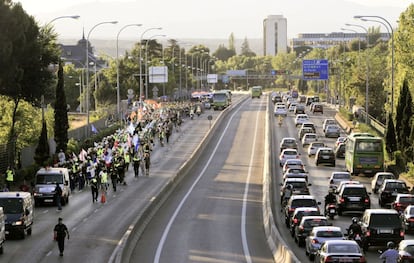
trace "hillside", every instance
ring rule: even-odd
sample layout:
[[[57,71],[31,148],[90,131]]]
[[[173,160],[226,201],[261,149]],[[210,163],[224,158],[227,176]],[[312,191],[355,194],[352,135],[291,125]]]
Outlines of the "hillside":
[[[94,39],[90,41],[95,50],[97,54],[105,54],[115,58],[116,54],[116,40]],[[180,42],[188,43],[196,45],[201,44],[206,46],[210,49],[210,53],[214,53],[220,45],[228,46],[228,39],[179,39]],[[250,49],[258,55],[263,55],[263,43],[262,39],[248,39]],[[130,50],[138,40],[137,41],[127,40],[119,40],[119,55],[124,54],[125,50]],[[78,40],[76,39],[60,39],[59,42],[66,45],[75,45]],[[236,52],[240,53],[241,46],[244,40],[245,39],[235,39]],[[165,46],[168,44],[166,39],[161,39],[157,40]],[[190,50],[191,46],[186,45],[185,48]]]

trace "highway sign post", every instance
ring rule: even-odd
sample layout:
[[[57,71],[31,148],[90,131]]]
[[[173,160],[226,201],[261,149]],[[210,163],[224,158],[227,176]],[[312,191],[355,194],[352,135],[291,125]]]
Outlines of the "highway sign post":
[[[328,64],[328,60],[324,59],[317,59],[315,60],[303,60],[302,65],[303,75],[303,79],[306,80],[327,80],[329,75]]]

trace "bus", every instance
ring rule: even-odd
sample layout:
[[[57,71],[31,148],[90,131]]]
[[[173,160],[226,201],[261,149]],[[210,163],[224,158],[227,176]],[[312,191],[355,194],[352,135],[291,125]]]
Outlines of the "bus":
[[[261,97],[262,93],[262,87],[260,86],[253,86],[251,89],[251,97],[252,99],[256,97],[259,98]]]
[[[384,146],[383,139],[368,133],[351,133],[347,138],[345,142],[345,163],[347,171],[353,175],[364,174],[364,175],[373,176],[376,172],[380,172],[384,171]]]
[[[217,91],[213,92],[212,99],[212,105],[214,110],[222,110],[229,106],[231,101],[231,96],[229,92],[225,90],[220,90],[222,91]]]

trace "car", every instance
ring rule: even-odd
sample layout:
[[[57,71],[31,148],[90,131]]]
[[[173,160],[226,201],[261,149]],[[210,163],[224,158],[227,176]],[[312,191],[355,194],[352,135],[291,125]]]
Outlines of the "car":
[[[398,262],[403,263],[409,263],[414,262],[414,240],[412,239],[408,240],[402,240],[399,244],[397,248],[398,254],[399,252],[399,257]]]
[[[310,157],[316,154],[317,150],[322,147],[325,147],[325,144],[322,142],[314,142],[310,143],[310,144],[308,148],[308,156]]]
[[[282,151],[279,156],[279,163],[282,168],[286,161],[286,160],[291,159],[299,159],[300,157],[299,153],[298,153],[297,149],[288,148],[283,150]]]
[[[288,168],[285,173],[285,174],[290,173],[309,173],[303,168]]]
[[[291,217],[290,225],[289,226],[292,238],[294,235],[294,231],[296,226],[300,223],[303,216],[319,216],[321,215],[319,209],[314,207],[297,207]]]
[[[406,184],[405,181],[396,179],[385,179],[382,184],[378,191],[378,202],[381,207],[383,207],[394,202],[397,195],[397,194],[402,193],[408,194],[409,193],[409,189]]]
[[[311,128],[313,130],[312,133],[316,133],[316,128],[314,123],[310,121],[306,121],[302,123],[301,128]]]
[[[302,124],[303,122],[308,121],[309,121],[309,116],[306,114],[297,114],[295,118],[295,122],[294,120],[296,127]]]
[[[311,109],[312,113],[314,113],[318,112],[323,114],[323,105],[319,103],[314,103],[312,108]]]
[[[291,102],[288,107],[288,111],[290,112],[294,112],[296,107],[298,104],[297,102]]]
[[[391,241],[398,245],[403,239],[405,235],[404,230],[402,226],[401,220],[398,212],[392,209],[366,209],[363,214],[359,223],[361,227],[362,231],[361,240],[362,247],[364,251],[368,251],[370,246],[386,246],[387,242]]]
[[[302,178],[306,180],[307,182],[308,180],[308,173],[284,173],[283,177],[282,179],[284,183],[287,180],[285,179],[292,178]]]
[[[280,94],[275,92],[273,93],[272,94],[272,101],[274,104],[278,102],[282,102],[282,98]]]
[[[286,206],[284,208],[284,213],[285,223],[288,228],[289,226],[290,220],[292,215],[296,208],[301,207],[314,207],[318,209],[319,211],[319,206],[321,203],[317,201],[315,197],[311,195],[292,195],[287,202]]]
[[[312,142],[318,141],[318,137],[316,133],[305,133],[303,136],[302,141],[302,145],[303,147],[310,144]]]
[[[397,195],[394,202],[392,203],[391,204],[391,208],[392,208],[401,214],[402,214],[405,209],[408,205],[414,205],[414,195],[412,194],[397,194]]]
[[[320,248],[323,243],[330,240],[345,240],[345,238],[341,228],[336,226],[315,226],[311,231],[305,240],[305,253],[309,258],[311,261],[315,259],[314,258],[316,253]]]
[[[294,112],[295,115],[300,114],[305,114],[305,106],[301,104],[297,104],[299,105],[296,105]]]
[[[346,147],[345,143],[341,143],[334,149],[335,155],[335,157],[338,158],[343,158],[341,159],[345,158],[345,153]]]
[[[324,131],[325,137],[328,138],[336,138],[340,137],[340,127],[337,125],[327,125]]]
[[[337,123],[337,121],[336,120],[332,118],[327,118],[329,119],[325,119],[323,122],[322,127],[323,132],[325,132],[325,130],[326,126],[331,125],[336,125]]]
[[[286,117],[287,115],[287,110],[285,105],[277,105],[279,104],[275,105],[274,112],[274,116],[281,116]]]
[[[336,194],[338,194],[345,185],[352,184],[362,184],[359,181],[351,180],[347,181],[340,181],[338,186],[335,191]]]
[[[304,134],[309,133],[314,133],[314,130],[313,129],[309,127],[306,127],[302,128],[302,126],[299,130],[298,135],[299,139],[302,140]]]
[[[401,218],[403,226],[405,233],[412,232],[414,229],[414,205],[408,205],[404,210],[401,216]]]
[[[378,190],[382,184],[385,179],[397,179],[395,175],[393,173],[389,172],[377,172],[371,181],[371,188],[373,193],[378,193]]]
[[[280,184],[281,186],[280,193],[281,197],[284,196],[286,189],[287,186],[290,185],[292,186],[292,194],[297,195],[308,195],[310,194],[309,187],[311,184],[307,182],[308,181],[304,178],[289,178],[284,181],[285,182]]]
[[[340,138],[339,136],[335,142],[334,147],[335,148],[341,143],[345,143],[346,139],[346,137],[344,137],[340,136]]]
[[[353,262],[366,263],[367,261],[361,249],[356,241],[352,240],[328,240],[323,243],[320,248],[315,254],[314,261],[319,263],[334,262]]]
[[[336,161],[335,154],[332,148],[328,147],[321,147],[320,149],[319,147],[315,155],[315,165],[317,166],[320,164],[329,164],[333,166],[337,165],[336,164]]]
[[[283,137],[280,143],[280,151],[284,151],[282,150],[289,148],[293,149],[297,149],[298,147],[296,139],[292,137]]]
[[[302,170],[305,166],[302,160],[300,159],[288,159],[283,166],[282,173],[284,173],[290,168],[302,168]]]
[[[338,187],[340,182],[343,181],[351,181],[352,179],[352,177],[350,173],[348,172],[332,172],[332,173],[329,179],[329,188],[334,190]]]
[[[297,243],[299,247],[305,244],[305,240],[311,231],[313,227],[322,226],[330,226],[331,224],[325,216],[303,216],[300,222],[295,228],[294,235],[294,239],[296,243]]]
[[[362,184],[348,184],[343,186],[341,190],[338,194],[337,203],[337,210],[339,217],[344,213],[342,212],[353,211],[351,212],[358,211],[363,211],[370,208],[371,205],[369,193],[367,192],[366,187]]]

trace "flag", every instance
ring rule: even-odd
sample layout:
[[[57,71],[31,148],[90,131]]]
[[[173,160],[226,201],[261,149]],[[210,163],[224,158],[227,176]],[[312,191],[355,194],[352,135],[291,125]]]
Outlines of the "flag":
[[[98,131],[94,125],[92,123],[91,125],[91,129],[92,133],[97,134],[98,132]]]

